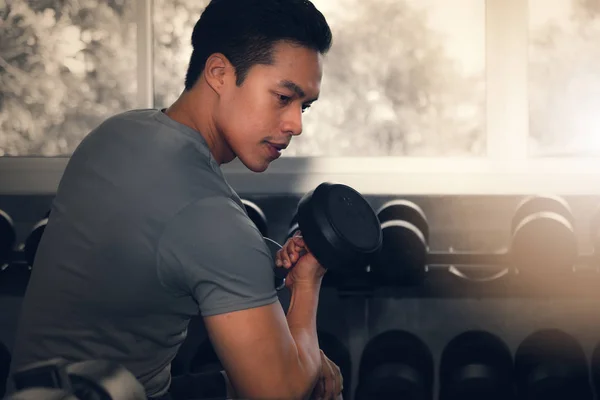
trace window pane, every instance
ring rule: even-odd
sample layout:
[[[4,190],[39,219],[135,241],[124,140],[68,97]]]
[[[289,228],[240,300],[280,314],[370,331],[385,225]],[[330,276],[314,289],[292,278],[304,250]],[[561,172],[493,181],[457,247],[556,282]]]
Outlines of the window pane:
[[[326,59],[320,98],[304,116],[304,132],[284,154],[291,156],[481,156],[485,150],[485,2],[481,0],[313,0],[327,18],[334,35],[334,44]],[[190,38],[194,24],[208,1],[186,0],[154,0],[155,66],[155,107],[165,107],[175,100],[182,90],[187,65],[191,51]]]
[[[41,1],[11,0],[0,11],[0,156],[55,156],[70,155],[85,135],[107,117],[135,106],[137,92],[135,2],[128,0],[51,0]]]
[[[530,0],[529,6],[530,24],[529,93],[530,115],[530,153],[535,156],[573,156],[591,154],[600,154],[600,0]]]

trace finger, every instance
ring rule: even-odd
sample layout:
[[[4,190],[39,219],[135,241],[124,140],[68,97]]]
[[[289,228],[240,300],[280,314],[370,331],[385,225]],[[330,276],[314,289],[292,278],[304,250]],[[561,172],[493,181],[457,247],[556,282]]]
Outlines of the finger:
[[[296,247],[293,243],[291,243],[287,250],[288,254],[288,256],[293,265],[296,263],[303,254],[301,254],[301,250]]]
[[[278,251],[278,255],[280,259],[280,265],[286,268],[290,268],[293,265],[290,260],[288,250],[289,246],[289,242],[285,242],[287,243]]]
[[[333,364],[335,376],[337,377],[336,382],[337,385],[335,389],[335,393],[336,395],[340,394],[343,390],[343,376],[339,367],[335,364]]]
[[[335,398],[333,397],[338,394],[335,392],[336,384],[336,377],[333,368],[332,368],[330,360],[326,358],[327,362],[324,362],[323,367],[325,378],[325,399],[329,400]]]

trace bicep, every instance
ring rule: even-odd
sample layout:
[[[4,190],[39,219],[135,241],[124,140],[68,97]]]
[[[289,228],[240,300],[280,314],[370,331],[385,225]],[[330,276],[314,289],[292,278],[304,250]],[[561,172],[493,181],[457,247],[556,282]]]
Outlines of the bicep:
[[[165,229],[159,242],[158,251],[158,273],[163,285],[192,296],[196,301],[203,317],[263,306],[274,303],[279,305],[275,289],[272,259],[269,250],[260,233],[244,212],[231,200],[220,198],[209,198],[197,202],[178,214]]]
[[[296,373],[294,368],[298,358],[296,347],[288,327],[282,308],[278,303],[260,307],[207,317],[204,318],[207,331],[216,353],[221,361],[238,396],[242,398],[256,398],[267,399],[288,398],[293,391],[294,377]]]

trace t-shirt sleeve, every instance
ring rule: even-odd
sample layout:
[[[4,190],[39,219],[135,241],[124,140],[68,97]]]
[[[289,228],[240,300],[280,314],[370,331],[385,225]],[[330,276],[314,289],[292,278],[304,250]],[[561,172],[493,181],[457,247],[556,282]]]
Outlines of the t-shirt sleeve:
[[[224,197],[211,197],[193,203],[177,214],[166,226],[157,244],[157,262],[158,274],[163,284],[177,291],[191,295],[197,302],[202,316],[207,316],[253,308],[273,303],[278,300],[274,285],[273,261],[268,247],[259,231],[243,210],[231,199]]]

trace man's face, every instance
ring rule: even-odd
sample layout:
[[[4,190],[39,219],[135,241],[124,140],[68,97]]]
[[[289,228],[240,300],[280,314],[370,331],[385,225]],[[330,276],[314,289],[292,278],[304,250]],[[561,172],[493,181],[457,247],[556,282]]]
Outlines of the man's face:
[[[274,146],[283,147],[288,145],[293,136],[302,134],[302,113],[319,97],[322,74],[322,55],[316,51],[284,42],[274,44],[273,55],[274,63],[270,65],[255,65],[250,69],[244,82],[239,88],[235,84],[235,76],[229,78],[220,98],[216,123],[219,130],[223,135],[233,154],[239,158],[246,167],[255,172],[261,172],[267,169],[271,161],[279,157],[280,153]]]

